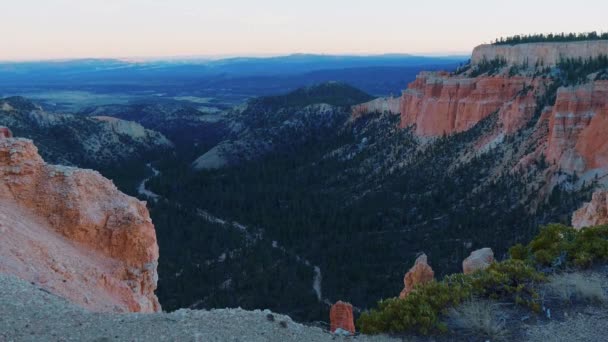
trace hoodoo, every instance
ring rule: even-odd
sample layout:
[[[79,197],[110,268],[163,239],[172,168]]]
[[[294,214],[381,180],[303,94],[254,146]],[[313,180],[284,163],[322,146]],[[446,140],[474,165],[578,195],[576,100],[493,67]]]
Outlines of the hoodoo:
[[[1,126],[0,127],[0,139],[11,138],[13,136],[11,131],[7,127]]]

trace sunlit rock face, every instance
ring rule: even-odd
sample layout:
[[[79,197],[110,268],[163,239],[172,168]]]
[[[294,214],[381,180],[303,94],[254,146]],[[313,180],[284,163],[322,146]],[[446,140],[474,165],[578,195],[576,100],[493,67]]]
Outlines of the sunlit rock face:
[[[559,165],[563,170],[580,173],[593,169],[604,169],[608,167],[608,122],[608,81],[596,81],[591,83],[573,87],[562,88],[558,89],[556,103],[548,114],[549,132],[545,155],[548,161]]]
[[[484,76],[473,78],[461,76],[452,76],[446,73],[421,73],[402,95],[400,112],[402,128],[415,126],[415,133],[419,136],[434,137],[466,131],[474,126],[480,121],[497,111],[501,110],[501,118],[509,132],[513,132],[522,126],[532,115],[534,106],[533,94],[540,82],[526,77],[490,76]]]
[[[416,285],[422,285],[428,283],[434,279],[434,272],[427,262],[427,257],[424,253],[417,258],[414,266],[405,274],[404,279],[404,288],[400,294],[399,298],[406,298],[413,290]]]
[[[537,43],[531,43],[512,45],[481,45],[476,47],[473,52],[471,61],[474,66],[485,60],[492,60],[499,58],[504,59],[508,65],[520,65],[527,64],[531,66],[541,65],[547,67],[555,66],[559,62],[562,57],[587,59],[597,57],[603,55],[608,55],[608,41],[599,41],[559,42]]]
[[[573,214],[572,221],[572,227],[579,229],[600,225],[608,224],[608,191],[604,190],[599,190],[593,194],[591,202],[585,204]]]
[[[0,215],[2,230],[0,241],[0,271],[14,274],[85,307],[97,311],[142,312],[160,311],[160,306],[156,296],[158,248],[155,231],[144,202],[121,193],[110,180],[104,178],[95,171],[48,165],[43,161],[31,140],[10,138],[0,140],[0,202]]]

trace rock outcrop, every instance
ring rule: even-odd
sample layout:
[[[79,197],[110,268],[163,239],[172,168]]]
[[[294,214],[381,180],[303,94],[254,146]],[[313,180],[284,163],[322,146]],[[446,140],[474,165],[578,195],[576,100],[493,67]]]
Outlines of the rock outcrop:
[[[573,58],[582,58],[584,59],[597,57],[601,55],[608,55],[608,41],[596,40],[598,41],[560,42],[534,43],[529,43],[513,45],[481,45],[475,48],[473,52],[471,61],[474,66],[480,63],[485,59],[492,60],[499,58],[503,59],[510,65],[521,65],[526,63],[531,66],[539,65],[550,66],[554,66],[559,62],[562,57]]]
[[[1,126],[0,127],[0,139],[7,138],[12,138],[12,132],[7,127]]]
[[[401,101],[401,97],[394,97],[384,97],[375,99],[369,102],[353,106],[351,110],[352,110],[352,119],[356,119],[361,117],[369,113],[374,113],[376,112],[381,113],[400,114]]]
[[[415,126],[415,131],[418,136],[433,137],[466,131],[491,114],[497,111],[501,110],[501,119],[509,132],[513,132],[529,119],[534,111],[534,90],[540,85],[540,81],[522,77],[495,76],[495,77],[484,76],[473,78],[462,76],[452,76],[447,73],[434,73],[422,72],[403,94],[401,101],[401,128]]]
[[[494,261],[494,254],[491,248],[485,248],[478,250],[474,251],[462,262],[463,268],[463,274],[470,274],[474,273],[478,271],[484,270],[490,266]]]
[[[608,191],[604,190],[599,190],[593,194],[591,202],[585,204],[573,214],[572,221],[572,226],[577,229],[594,226],[608,224]]]
[[[35,146],[29,139],[0,139],[0,194],[3,236],[0,240],[0,271],[10,273],[29,281],[85,307],[98,311],[143,312],[153,312],[161,310],[154,292],[157,281],[158,248],[155,231],[145,204],[120,192],[111,182],[94,171],[46,164],[39,155]]]
[[[427,262],[427,258],[426,254],[423,254],[416,259],[415,264],[405,275],[404,280],[404,288],[400,294],[399,298],[406,298],[413,290],[416,285],[422,285],[428,283],[434,279],[434,272]]]
[[[351,334],[355,334],[354,318],[353,313],[353,309],[352,304],[339,301],[331,306],[330,313],[330,331],[334,334],[339,328]]]
[[[589,170],[598,169],[604,169],[603,174],[608,166],[608,141],[606,137],[608,133],[608,81],[597,81],[574,87],[560,88],[557,93],[556,103],[548,113],[549,132],[545,154],[548,162],[557,164],[563,171],[582,173]]]

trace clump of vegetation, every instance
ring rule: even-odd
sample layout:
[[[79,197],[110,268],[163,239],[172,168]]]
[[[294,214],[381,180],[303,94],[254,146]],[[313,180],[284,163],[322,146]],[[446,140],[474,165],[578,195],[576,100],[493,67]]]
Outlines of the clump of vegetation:
[[[561,59],[557,65],[561,72],[564,80],[566,84],[575,84],[584,83],[587,79],[588,75],[597,72],[605,71],[608,66],[608,56],[604,55],[601,55],[594,58],[590,58],[584,59],[580,58],[571,58]]]
[[[357,323],[360,330],[367,334],[376,334],[386,332],[402,332],[414,329],[424,334],[437,330],[443,332],[447,331],[447,327],[440,319],[440,314],[447,308],[452,307],[471,297],[473,292],[473,287],[468,277],[461,274],[447,276],[441,281],[433,281],[417,288],[404,299],[395,298],[379,301],[377,309],[362,314]]]
[[[540,234],[535,238],[526,246],[520,244],[515,246],[510,249],[510,254],[513,259],[531,261],[541,266],[562,267],[567,266],[588,267],[597,262],[603,262],[608,261],[608,225],[587,228],[578,231],[571,227],[559,224],[553,224],[542,228]]]
[[[608,33],[598,33],[594,30],[593,32],[583,33],[569,33],[549,34],[517,35],[509,37],[496,39],[493,45],[514,45],[528,43],[553,42],[571,42],[578,41],[601,40],[608,40]]]
[[[470,275],[458,274],[446,276],[443,280],[434,282],[418,287],[405,299],[394,298],[381,301],[376,309],[363,313],[358,321],[358,326],[363,333],[371,334],[388,332],[395,333],[413,331],[424,334],[448,331],[443,317],[454,312],[452,308],[472,298],[482,298],[519,304],[536,312],[541,312],[541,297],[538,291],[539,285],[547,281],[546,276],[537,269],[549,266],[570,266],[587,267],[599,261],[608,262],[608,225],[589,228],[578,231],[571,227],[558,224],[551,224],[541,229],[540,233],[526,246],[519,244],[509,250],[511,258],[501,262],[494,263],[488,268]],[[573,296],[587,300],[605,301],[606,297],[601,284],[594,280],[571,276],[551,277],[552,283],[546,287],[568,299]],[[487,335],[492,331],[485,314],[482,319],[477,314],[476,322],[481,330],[488,328]]]
[[[506,318],[503,311],[497,309],[497,304],[487,300],[472,300],[464,303],[457,307],[450,310],[448,315],[450,323],[458,330],[493,340],[507,340],[508,332],[506,325]]]
[[[356,88],[344,83],[336,82],[328,82],[308,87],[300,88],[284,95],[261,97],[251,101],[251,105],[260,106],[264,108],[269,108],[275,110],[279,108],[292,107],[303,107],[314,104],[324,103],[336,106],[349,106],[369,101],[375,98]]]
[[[492,60],[488,60],[484,57],[482,61],[473,67],[470,76],[475,77],[479,76],[483,74],[493,75],[497,73],[504,67],[507,65],[506,59],[502,57],[498,57]]]
[[[563,301],[568,302],[575,300],[604,303],[608,302],[608,297],[603,288],[603,279],[597,275],[593,275],[577,273],[565,273],[563,274],[555,275],[550,277],[546,287],[549,293],[556,296]]]
[[[447,332],[447,327],[442,319],[449,309],[473,297],[507,300],[524,305],[536,311],[540,311],[540,297],[535,288],[538,283],[544,280],[544,276],[536,271],[532,266],[520,260],[507,260],[492,265],[487,269],[470,275],[458,274],[446,276],[443,280],[433,282],[415,289],[409,296],[404,299],[393,298],[379,302],[378,308],[362,314],[357,324],[363,333],[371,334],[387,332],[397,333],[413,330],[426,335],[431,332]]]
[[[465,62],[466,63],[461,63],[454,72],[454,75],[460,75],[466,72],[471,69],[471,61],[470,59]]]

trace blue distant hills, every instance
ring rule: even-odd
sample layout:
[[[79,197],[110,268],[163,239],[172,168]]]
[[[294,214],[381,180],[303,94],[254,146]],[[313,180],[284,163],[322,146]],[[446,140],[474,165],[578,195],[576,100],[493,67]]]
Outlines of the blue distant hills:
[[[229,102],[238,102],[251,97],[284,93],[305,86],[331,81],[337,81],[350,84],[376,96],[400,93],[420,70],[452,70],[467,60],[469,56],[431,57],[397,54],[375,55],[370,56],[294,54],[280,57],[243,57],[214,60],[200,59],[179,59],[136,61],[113,59],[89,59],[25,62],[0,62],[0,93],[6,96],[35,92],[78,89],[96,93],[116,93],[147,92],[173,96],[184,94],[224,99]]]

